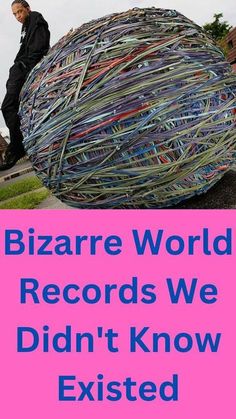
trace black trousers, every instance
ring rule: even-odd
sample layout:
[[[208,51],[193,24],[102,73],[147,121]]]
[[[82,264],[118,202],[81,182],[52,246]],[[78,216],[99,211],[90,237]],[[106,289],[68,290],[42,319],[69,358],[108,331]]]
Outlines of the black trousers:
[[[6,84],[7,92],[3,101],[2,106],[2,113],[7,127],[8,127],[10,134],[10,149],[15,153],[23,151],[23,146],[22,142],[23,140],[23,136],[20,127],[20,119],[18,115],[19,107],[19,95],[25,81],[26,77],[24,77],[19,68],[15,64],[10,70],[9,78]]]

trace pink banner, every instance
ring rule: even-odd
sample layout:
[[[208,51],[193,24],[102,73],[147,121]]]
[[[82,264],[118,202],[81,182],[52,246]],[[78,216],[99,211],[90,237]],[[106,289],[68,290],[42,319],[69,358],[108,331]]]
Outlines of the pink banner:
[[[234,417],[235,361],[235,296],[236,292],[235,211],[73,211],[1,211],[0,237],[1,285],[0,299],[1,315],[1,418],[39,419],[44,418],[117,419],[129,417],[139,418],[188,419]]]

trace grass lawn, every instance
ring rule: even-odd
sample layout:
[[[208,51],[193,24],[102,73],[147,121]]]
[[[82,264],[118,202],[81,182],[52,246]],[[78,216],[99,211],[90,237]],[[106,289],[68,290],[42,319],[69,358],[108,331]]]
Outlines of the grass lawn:
[[[6,186],[0,186],[0,209],[33,209],[49,195],[49,191],[43,187],[41,182],[37,177],[32,176],[16,182]]]

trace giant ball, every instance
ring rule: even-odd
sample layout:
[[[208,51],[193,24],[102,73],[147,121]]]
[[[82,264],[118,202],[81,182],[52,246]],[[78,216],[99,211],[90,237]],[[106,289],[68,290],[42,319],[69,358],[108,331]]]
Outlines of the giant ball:
[[[78,29],[72,30],[60,40],[31,72],[22,90],[21,97],[20,116],[25,148],[36,172],[46,186],[61,200],[69,205],[79,208],[155,208],[168,207],[194,195],[204,193],[222,177],[236,161],[236,77],[222,52],[211,38],[197,25],[176,11],[153,8],[136,9],[114,14],[84,24]]]

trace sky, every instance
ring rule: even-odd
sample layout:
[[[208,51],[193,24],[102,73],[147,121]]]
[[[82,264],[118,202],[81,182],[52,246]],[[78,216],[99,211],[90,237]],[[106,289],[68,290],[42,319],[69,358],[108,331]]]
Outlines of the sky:
[[[96,18],[101,17],[107,14],[123,11],[136,7],[150,7],[154,6],[158,8],[175,9],[194,21],[198,24],[202,25],[207,22],[211,22],[215,13],[223,13],[224,19],[228,21],[232,26],[236,26],[236,15],[235,0],[161,0],[157,1],[153,0],[58,0],[28,0],[32,10],[42,13],[49,24],[51,33],[51,45],[54,44],[72,28],[78,28],[81,24]],[[19,49],[19,44],[21,24],[16,21],[11,12],[11,1],[5,0],[0,0],[0,49],[1,53],[0,76],[0,103],[2,102],[5,94],[5,86],[9,70]],[[0,127],[4,127],[4,122],[0,112]]]

